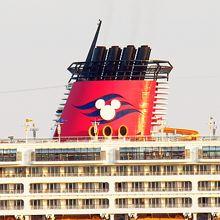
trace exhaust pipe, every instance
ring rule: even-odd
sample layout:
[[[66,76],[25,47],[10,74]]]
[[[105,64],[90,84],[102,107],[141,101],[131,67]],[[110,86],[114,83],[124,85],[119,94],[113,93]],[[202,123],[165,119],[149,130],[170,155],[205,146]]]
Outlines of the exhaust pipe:
[[[128,129],[125,125],[121,125],[118,130],[118,135],[119,139],[121,137],[126,137],[128,133]]]

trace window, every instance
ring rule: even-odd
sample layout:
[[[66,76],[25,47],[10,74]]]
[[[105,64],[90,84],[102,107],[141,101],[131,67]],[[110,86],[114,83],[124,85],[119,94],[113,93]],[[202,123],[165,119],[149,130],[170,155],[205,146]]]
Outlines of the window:
[[[198,197],[198,202],[200,207],[209,207],[211,204],[211,198],[205,197],[200,197],[199,199]]]
[[[115,183],[116,191],[119,192],[124,192],[122,191],[127,192],[128,190],[128,183],[126,182],[117,182],[119,183]]]
[[[127,166],[117,166],[116,168],[116,172],[120,175],[128,175],[127,167],[128,168]]]
[[[183,170],[184,174],[193,174],[194,170],[194,166],[192,165],[183,165]]]
[[[149,207],[152,208],[156,208],[161,207],[161,200],[158,198],[153,198],[149,199]]]
[[[176,205],[176,198],[166,198],[165,201],[165,206],[168,207],[176,207],[177,203]]]
[[[78,191],[78,184],[76,183],[66,183],[66,188],[68,192],[73,192]]]
[[[60,192],[60,184],[56,183],[48,183],[47,186],[47,191],[52,192],[52,193],[55,192]]]
[[[133,199],[132,200],[132,205],[136,208],[144,208],[145,201],[144,198],[135,198]]]
[[[31,167],[30,169],[29,167],[29,172],[31,176],[42,176],[43,172],[41,167]]]
[[[60,167],[48,167],[48,172],[49,176],[60,176]]]
[[[211,166],[209,165],[197,165],[197,170],[198,174],[211,174]]]
[[[164,174],[172,174],[177,173],[177,166],[169,165],[165,166],[164,167]]]
[[[116,204],[119,208],[126,208],[128,203],[128,200],[124,198],[120,198],[115,200]]]
[[[132,191],[144,191],[144,183],[142,182],[132,182]]]
[[[165,182],[165,189],[168,191],[174,191],[178,190],[177,186],[177,182]]]
[[[71,208],[69,209],[76,208],[78,205],[78,200],[74,199],[68,199],[67,198],[66,203],[67,208]]]
[[[191,191],[192,189],[192,183],[188,181],[183,181],[185,182],[181,182],[181,188],[179,188],[185,191]]]
[[[181,205],[184,207],[191,207],[192,203],[192,199],[190,198],[181,198]]]
[[[23,208],[24,204],[24,201],[22,200],[15,200],[14,203],[14,207],[15,209],[19,209]]]
[[[100,158],[101,148],[51,148],[47,149],[36,149],[35,152],[36,157],[36,161],[72,161],[91,160],[100,160]]]
[[[198,185],[199,190],[211,190],[211,182],[209,181],[200,181],[199,180]]]
[[[47,200],[47,204],[48,208],[53,209],[61,208],[60,207],[60,200],[52,199],[51,200]]]
[[[159,182],[149,182],[148,185],[148,190],[151,191],[160,191],[161,189],[161,183]]]
[[[154,175],[154,174],[159,175],[161,171],[161,167],[156,165],[148,167],[150,168],[149,171],[150,169],[150,173]]]

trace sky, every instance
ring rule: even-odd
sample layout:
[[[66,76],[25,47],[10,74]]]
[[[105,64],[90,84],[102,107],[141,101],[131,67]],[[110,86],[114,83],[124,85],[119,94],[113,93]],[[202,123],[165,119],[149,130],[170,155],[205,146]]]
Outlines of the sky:
[[[66,69],[74,61],[84,61],[95,32],[99,18],[103,21],[98,44],[107,46],[118,45],[122,47],[132,43],[137,47],[143,44],[148,44],[152,49],[151,58],[169,60],[174,67],[171,73],[169,83],[170,89],[167,116],[167,125],[174,127],[199,130],[203,136],[208,134],[208,121],[210,116],[214,117],[218,126],[217,135],[220,131],[220,102],[218,97],[220,93],[220,71],[218,67],[220,55],[220,15],[219,11],[220,5],[219,0],[186,0],[182,1],[170,0],[82,0],[0,0],[0,101],[1,105],[0,112],[1,117],[0,128],[0,137],[5,139],[9,136],[24,137],[24,118],[32,118],[39,129],[38,137],[49,137],[52,133],[51,129],[54,125],[55,112],[64,97],[65,85],[69,79],[70,75]]]

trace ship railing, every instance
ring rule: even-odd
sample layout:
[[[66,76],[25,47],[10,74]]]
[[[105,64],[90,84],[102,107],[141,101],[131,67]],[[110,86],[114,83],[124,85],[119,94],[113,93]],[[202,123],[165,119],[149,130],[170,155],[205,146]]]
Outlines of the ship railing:
[[[216,203],[210,203],[212,202],[208,203],[199,203],[198,206],[201,207],[211,207],[216,206]]]
[[[173,68],[169,61],[157,60],[114,60],[112,61],[92,61],[86,66],[87,62],[75,62],[70,65],[68,69],[72,74],[70,81],[73,80],[79,81],[84,80],[127,80],[125,79],[137,80],[152,79],[150,80],[164,79],[168,80],[169,74]],[[126,67],[126,69],[120,70],[120,68],[116,70],[109,74],[105,72],[105,67],[115,65],[115,64]],[[86,75],[85,72],[85,65],[86,67]],[[96,67],[94,70],[94,66]],[[97,69],[99,69],[98,71],[97,73]]]
[[[117,203],[116,208],[188,208],[192,206],[192,205],[190,202],[189,204],[185,203],[181,203],[167,204],[158,203],[154,204],[118,204]]]
[[[44,209],[105,209],[109,208],[109,205],[108,204],[104,205],[95,204],[91,204],[89,205],[64,205],[66,206],[62,205],[53,205],[45,206],[41,205],[35,206],[31,206],[31,209],[38,209],[36,210]]]
[[[52,138],[35,138],[37,139],[32,138],[24,139],[20,138],[16,139],[2,139],[0,140],[0,144],[9,144],[7,143],[16,144],[24,144],[47,143],[68,142],[87,142],[89,141],[94,142],[98,142],[109,141],[110,139],[105,137],[101,137],[101,136],[94,138],[87,136],[72,136],[64,137],[66,136],[61,136],[61,138],[56,137]],[[123,138],[119,138],[118,136],[113,136],[112,135],[111,140],[115,140],[135,142],[156,142],[154,141],[161,142],[182,142],[188,140],[189,142],[189,138],[187,139],[188,136],[178,136],[172,135],[174,136],[164,136],[166,137],[158,136],[153,137],[151,136],[127,136]],[[220,137],[215,136],[210,138],[209,136],[200,136],[202,137],[197,137],[196,140],[191,140],[194,141],[208,141],[206,142],[212,141],[216,141],[220,140]],[[183,138],[186,137],[186,139]]]
[[[0,194],[20,194],[24,192],[24,190],[19,190],[9,189],[7,190],[0,190]]]
[[[28,192],[33,193],[43,193],[43,189],[30,189],[30,191]]]
[[[74,189],[66,189],[60,190],[62,189],[56,189],[52,190],[48,189],[42,190],[44,189],[34,189],[36,190],[32,189],[31,188],[30,193],[91,193],[104,192],[108,192],[109,190],[110,189],[96,188],[78,188]],[[0,192],[1,194],[1,190]]]
[[[27,173],[29,174],[23,173],[19,174],[13,173],[2,173],[0,174],[0,178],[9,178],[28,177],[44,177],[42,178],[49,177],[82,177],[101,176],[158,176],[181,175],[219,175],[220,173],[220,171],[212,170],[207,170],[205,171],[180,171],[166,172],[162,171],[158,172],[119,172],[114,171],[105,173],[101,172],[96,172],[92,173],[88,172],[66,173],[61,172],[53,173],[33,174]]]
[[[207,187],[198,187],[198,190],[201,191],[220,191],[220,187],[213,187],[209,186]]]
[[[151,187],[147,187],[137,188],[131,188],[128,187],[124,188],[116,188],[116,192],[163,192],[184,191],[190,191],[193,189],[190,187],[153,187],[155,188]]]
[[[23,210],[24,208],[24,206],[0,206],[0,210]]]

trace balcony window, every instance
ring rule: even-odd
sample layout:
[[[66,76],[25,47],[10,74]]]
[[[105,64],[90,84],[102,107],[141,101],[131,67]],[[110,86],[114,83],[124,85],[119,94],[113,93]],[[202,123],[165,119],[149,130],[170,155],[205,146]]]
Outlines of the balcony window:
[[[31,167],[30,166],[29,171],[30,176],[36,177],[34,176],[38,177],[36,176],[42,176],[43,174],[42,168],[40,167]]]
[[[105,182],[100,182],[102,183],[98,183],[99,185],[99,189],[98,187],[99,191],[106,192],[109,190],[109,183]]]
[[[204,146],[206,147],[202,147],[202,151],[203,159],[219,159],[220,157],[220,146]]]
[[[66,183],[66,188],[68,192],[74,192],[78,191],[78,183]]]
[[[115,183],[115,188],[117,192],[127,192],[128,190],[128,183],[126,182],[119,182]]]
[[[184,191],[186,190],[187,191],[191,191],[192,189],[192,182],[188,181],[184,181],[182,182],[181,183],[181,188],[180,189]]]
[[[93,160],[100,160],[101,148],[70,148],[62,149],[64,148],[59,149],[53,148],[55,149],[36,149],[35,152],[35,160],[38,161],[74,161]]]
[[[91,209],[95,208],[95,200],[93,199],[83,199],[82,201],[84,208],[88,208]]]
[[[154,165],[149,167],[150,173],[152,175],[159,175],[161,172],[161,167],[162,166]]]
[[[177,183],[177,182],[172,181],[170,182],[165,182],[165,190],[168,191],[177,191],[178,190]]]
[[[43,201],[41,200],[31,200],[30,203],[33,209],[41,209],[43,205]]]
[[[48,167],[48,175],[51,176],[60,176],[60,167]]]
[[[125,175],[123,176],[128,175],[128,166],[117,166],[116,169],[116,173],[117,171],[118,175]]]
[[[127,208],[128,206],[128,199],[122,198],[118,198],[120,199],[116,199],[115,202],[116,206],[119,208]]]
[[[55,209],[60,208],[60,200],[54,199],[50,199],[52,200],[47,200],[47,207],[50,209]]]
[[[24,201],[22,200],[15,200],[14,203],[14,209],[23,209],[24,205]]]
[[[211,198],[205,197],[202,197],[198,198],[198,201],[199,207],[210,207],[211,205]]]
[[[144,191],[144,182],[132,182],[132,191]]]
[[[197,174],[211,174],[211,165],[198,165],[196,166],[197,170]]]
[[[42,193],[43,189],[43,184],[39,183],[31,183],[30,186],[30,192],[35,193]]]
[[[105,166],[99,166],[101,167],[97,167],[98,175],[107,176],[109,176],[111,173],[111,167]]]
[[[177,166],[169,165],[165,166],[163,166],[165,176],[166,175],[172,175],[177,173]]]
[[[167,160],[170,159],[185,159],[185,147],[123,147],[121,148],[120,149],[120,160],[151,160],[156,159],[154,160],[163,159]]]
[[[76,176],[78,173],[78,167],[68,166],[69,167],[64,167],[64,171],[65,175],[70,176]]]
[[[108,208],[109,206],[109,200],[107,199],[100,199],[98,200],[99,204],[99,207],[102,208]]]
[[[74,199],[66,199],[66,205],[68,209],[72,209],[77,208],[78,204],[78,200]]]
[[[159,198],[153,198],[149,199],[149,207],[152,208],[156,208],[161,207],[161,199]]]
[[[80,175],[93,176],[95,175],[95,167],[91,166],[87,167],[83,167],[83,173]]]
[[[189,174],[193,174],[194,172],[194,166],[192,165],[183,165],[182,170],[183,168],[183,173],[187,175]]]
[[[58,183],[48,183],[47,186],[47,190],[46,188],[47,192],[53,193],[60,192],[60,184]]]
[[[145,200],[142,198],[136,198],[132,199],[132,206],[135,208],[144,208],[145,204]]]
[[[132,166],[130,167],[131,169],[131,175],[144,175],[144,166],[134,165],[136,166]]]
[[[198,184],[198,189],[202,191],[207,190],[211,190],[211,182],[209,181],[199,181]]]
[[[16,161],[17,149],[0,149],[0,162],[11,162]]]
[[[216,197],[218,198],[215,198],[215,206],[220,207],[220,197]]]
[[[191,207],[192,205],[192,199],[190,198],[181,198],[181,206],[184,207]]]
[[[87,182],[86,183],[82,183],[82,190],[88,192],[95,192],[95,183]]]
[[[177,205],[177,203],[176,198],[166,198],[165,201],[165,206],[168,207],[176,207]]]
[[[148,182],[148,190],[151,191],[160,191],[161,189],[161,182]]]
[[[215,181],[214,184],[215,190],[220,190],[220,181]]]

